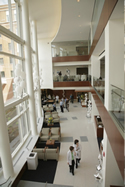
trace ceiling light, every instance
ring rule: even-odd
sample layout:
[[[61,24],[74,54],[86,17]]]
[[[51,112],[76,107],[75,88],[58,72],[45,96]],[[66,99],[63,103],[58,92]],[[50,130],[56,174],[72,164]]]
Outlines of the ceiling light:
[[[77,0],[77,2],[80,2],[80,0]]]
[[[80,17],[80,15],[77,16]]]

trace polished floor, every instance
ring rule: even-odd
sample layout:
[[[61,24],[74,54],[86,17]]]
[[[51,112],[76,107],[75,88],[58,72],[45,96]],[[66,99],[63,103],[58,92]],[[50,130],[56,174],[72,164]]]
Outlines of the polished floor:
[[[98,159],[99,150],[95,132],[94,123],[93,123],[91,118],[87,118],[86,115],[86,108],[80,107],[82,106],[78,103],[70,103],[69,110],[69,112],[64,109],[64,113],[61,113],[60,110],[59,105],[57,105],[57,110],[59,114],[61,121],[61,134],[62,138],[61,145],[59,160],[54,181],[54,184],[63,185],[67,185],[75,187],[99,187],[102,185],[97,181],[95,179],[93,175],[97,173],[96,169],[96,165],[98,165]],[[67,152],[69,148],[69,146],[73,145],[73,140],[75,139],[79,139],[80,143],[82,146],[82,157],[80,166],[76,170],[75,168],[75,173],[74,177],[70,172],[69,174],[69,169],[67,163]]]

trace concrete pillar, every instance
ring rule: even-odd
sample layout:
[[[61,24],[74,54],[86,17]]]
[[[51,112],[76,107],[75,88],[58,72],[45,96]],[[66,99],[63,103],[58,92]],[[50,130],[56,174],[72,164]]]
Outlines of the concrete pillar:
[[[22,10],[23,14],[22,12],[23,18],[23,26],[25,45],[25,59],[26,75],[27,87],[27,91],[29,95],[29,106],[30,122],[32,135],[36,135],[38,134],[37,130],[36,119],[35,106],[34,91],[33,80],[32,63],[31,48],[30,35],[29,18],[28,4],[28,0],[23,0],[22,3]]]
[[[6,179],[10,178],[8,177],[12,177],[14,176],[14,172],[13,167],[11,155],[9,139],[8,135],[8,131],[6,121],[4,106],[3,95],[2,91],[1,76],[0,79],[0,155],[2,163],[3,172],[5,180]]]
[[[35,60],[37,71],[38,77],[39,75],[39,65],[38,54],[38,50],[37,35],[37,26],[35,21],[32,21],[33,31],[33,45],[35,52],[35,56],[34,54]],[[42,117],[41,102],[41,92],[40,85],[40,81],[38,81],[38,91],[37,89],[38,99],[37,103],[38,105],[38,116],[39,118]]]

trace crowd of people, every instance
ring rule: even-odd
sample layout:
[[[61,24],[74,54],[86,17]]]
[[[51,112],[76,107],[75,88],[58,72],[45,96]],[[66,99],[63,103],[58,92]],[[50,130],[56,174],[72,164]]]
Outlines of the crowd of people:
[[[69,166],[69,172],[73,173],[71,174],[74,175],[74,166],[75,168],[75,165],[77,170],[79,163],[80,165],[81,157],[81,150],[82,148],[80,144],[79,145],[79,141],[80,140],[76,139],[75,138],[73,146],[70,146],[68,151],[67,154],[67,163]]]

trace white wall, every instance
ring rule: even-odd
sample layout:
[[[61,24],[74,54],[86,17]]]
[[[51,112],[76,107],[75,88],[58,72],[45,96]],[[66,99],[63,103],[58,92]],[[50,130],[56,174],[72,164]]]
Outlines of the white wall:
[[[84,66],[87,65],[91,65],[91,62],[89,61],[74,61],[72,62],[58,62],[54,63],[54,66],[82,66],[80,65]]]
[[[100,61],[98,56],[92,55],[91,58],[91,75],[97,78],[101,77],[100,76]],[[92,79],[92,86],[93,84],[93,77]]]
[[[116,161],[116,160],[112,151],[112,149],[108,140],[107,135],[104,129],[104,133],[103,152],[105,152],[105,157],[103,157],[103,168],[102,166],[103,179],[102,186],[105,187],[110,187],[110,185],[123,186],[123,180],[117,164]]]
[[[123,57],[124,57],[123,38],[124,34],[123,33],[124,30],[123,19],[119,19],[115,20],[110,20],[107,25],[105,31],[105,105],[109,111],[111,108],[111,84],[118,87],[119,88],[124,89],[124,62]]]
[[[85,66],[85,68],[89,66],[86,65],[84,66],[53,66],[53,69],[54,75],[57,75],[57,72],[60,71],[62,72],[62,75],[68,74],[66,72],[66,69],[69,69],[70,71],[70,75],[76,75],[77,73],[77,68],[84,68]],[[88,71],[89,73],[89,68]]]
[[[46,39],[42,40],[44,39],[38,41],[38,45],[39,61],[39,69],[41,69],[42,67],[43,72],[42,70],[42,75],[43,83],[41,88],[48,88],[52,89],[53,87],[53,77],[52,73],[53,73],[52,63],[51,48],[51,40],[53,39],[49,38],[51,39]]]
[[[91,118],[94,123],[94,117],[95,115],[99,115],[99,113],[94,100],[93,97],[94,96],[91,96],[92,106],[92,116],[91,114],[92,118]],[[92,94],[91,93],[91,95],[92,95]]]
[[[72,66],[68,66],[64,67],[58,66],[60,67],[54,67],[53,71],[55,76],[56,74],[57,76],[57,72],[60,71],[62,72],[62,75],[68,74],[66,72],[66,69],[69,69],[70,71],[70,75],[76,75],[76,67]]]

